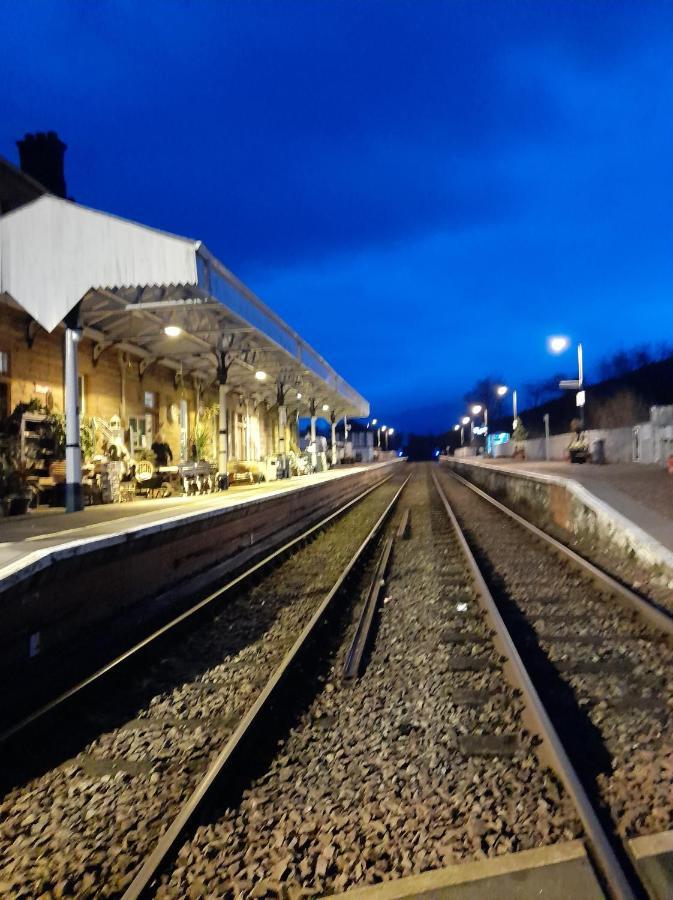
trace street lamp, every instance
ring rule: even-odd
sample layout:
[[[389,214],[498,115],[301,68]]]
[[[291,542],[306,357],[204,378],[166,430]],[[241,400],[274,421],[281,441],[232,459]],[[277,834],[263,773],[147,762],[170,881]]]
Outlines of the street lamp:
[[[486,435],[488,432],[488,411],[486,406],[481,404],[475,404],[471,407],[471,411],[474,416],[477,416],[483,413],[483,420],[484,426],[486,430]]]
[[[576,404],[580,411],[580,420],[583,429],[585,419],[584,415],[585,395],[584,389],[583,362],[583,346],[581,342],[577,343],[578,376],[577,380],[563,380],[559,383],[559,387],[563,389],[574,389],[577,391],[576,398]],[[565,336],[553,336],[548,339],[548,347],[550,351],[555,354],[560,354],[570,347],[571,342],[569,338]]]
[[[500,385],[496,387],[496,392],[498,397],[502,397],[506,395],[508,391],[508,387],[504,385]]]

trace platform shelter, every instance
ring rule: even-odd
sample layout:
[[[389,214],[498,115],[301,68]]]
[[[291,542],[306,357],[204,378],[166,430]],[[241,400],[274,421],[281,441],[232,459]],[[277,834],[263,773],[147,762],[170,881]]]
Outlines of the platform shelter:
[[[211,437],[219,475],[226,476],[231,458],[263,460],[274,453],[283,468],[292,438],[292,424],[310,415],[313,436],[319,415],[332,423],[332,462],[337,462],[335,424],[340,417],[368,416],[369,404],[330,365],[198,241],[166,233],[47,194],[0,217],[0,322],[7,347],[0,346],[0,372],[6,408],[35,397],[46,397],[65,412],[66,448],[66,506],[70,511],[81,507],[80,414],[107,421],[117,416],[131,443],[146,446],[160,429],[182,460],[189,456],[204,408],[214,409]]]

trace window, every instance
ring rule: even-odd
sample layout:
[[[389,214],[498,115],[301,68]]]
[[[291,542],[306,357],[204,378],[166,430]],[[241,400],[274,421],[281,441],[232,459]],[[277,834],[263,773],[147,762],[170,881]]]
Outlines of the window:
[[[154,392],[150,391],[144,391],[144,405],[146,409],[151,410],[155,410],[156,400],[156,396]]]
[[[0,376],[9,376],[9,353],[6,351],[0,351]]]

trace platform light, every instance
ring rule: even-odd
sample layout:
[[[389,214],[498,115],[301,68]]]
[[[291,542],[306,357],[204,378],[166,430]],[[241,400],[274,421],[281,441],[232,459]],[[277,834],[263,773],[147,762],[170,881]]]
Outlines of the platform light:
[[[330,407],[329,408],[329,404],[325,403],[323,404],[322,405],[322,411],[328,411]]]
[[[565,336],[553,336],[548,339],[548,347],[551,352],[557,354],[564,352],[569,347],[570,343],[569,338]]]
[[[261,382],[265,381],[268,378],[267,373],[261,370],[257,370],[255,373],[255,379]]]
[[[387,432],[389,436],[392,436],[395,432],[394,428],[388,428],[388,432]]]
[[[169,324],[164,327],[164,333],[168,336],[172,338],[178,337],[182,333],[182,329],[178,326]]]
[[[378,419],[374,418],[371,420],[371,424],[374,426],[376,426],[378,423]]]
[[[471,407],[471,411],[474,416],[479,415],[482,411],[482,405],[478,404],[476,404]]]
[[[464,416],[461,420],[461,424],[464,425],[468,425],[470,422],[470,417],[468,416]]]
[[[459,431],[461,427],[461,425],[459,424],[457,424],[453,426],[453,430],[455,431]]]
[[[505,385],[500,385],[496,387],[496,392],[499,397],[502,397],[506,395],[508,391],[508,387]]]

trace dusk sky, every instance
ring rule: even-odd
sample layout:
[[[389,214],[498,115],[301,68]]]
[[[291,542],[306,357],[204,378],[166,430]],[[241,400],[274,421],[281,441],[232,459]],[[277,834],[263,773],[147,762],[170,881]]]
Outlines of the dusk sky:
[[[31,131],[55,129],[67,144],[66,167],[69,191],[79,202],[201,240],[372,402],[372,414],[402,429],[432,430],[450,427],[463,409],[462,395],[481,376],[498,373],[514,388],[574,366],[571,354],[561,363],[546,353],[545,336],[560,332],[584,342],[589,379],[600,358],[622,347],[673,339],[673,4],[664,0],[545,2],[538,0],[358,0],[250,0],[237,2],[0,0],[2,99],[0,154],[17,163],[16,139]],[[404,411],[434,406],[420,417]]]

